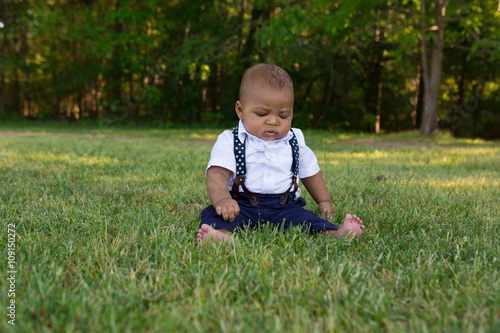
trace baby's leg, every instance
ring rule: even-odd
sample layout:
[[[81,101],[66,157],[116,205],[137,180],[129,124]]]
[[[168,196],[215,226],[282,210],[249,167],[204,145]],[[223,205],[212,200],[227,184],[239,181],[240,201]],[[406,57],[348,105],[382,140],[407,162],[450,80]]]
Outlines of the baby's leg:
[[[359,239],[361,236],[364,229],[365,228],[361,219],[354,215],[347,214],[342,225],[336,230],[330,230],[326,231],[327,234],[335,236],[337,238],[344,238],[346,237],[353,238],[355,237]]]
[[[209,240],[209,239],[213,239],[214,241],[223,242],[227,242],[231,241],[233,237],[233,233],[228,230],[224,229],[215,229],[212,227],[206,224],[202,224],[202,225],[199,230],[197,236],[197,240],[199,244],[201,244]]]

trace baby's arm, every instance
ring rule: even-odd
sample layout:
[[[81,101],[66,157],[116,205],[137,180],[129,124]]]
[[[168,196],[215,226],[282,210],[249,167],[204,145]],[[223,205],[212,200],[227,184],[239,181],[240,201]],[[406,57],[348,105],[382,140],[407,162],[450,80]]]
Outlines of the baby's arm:
[[[233,221],[235,217],[239,214],[239,205],[231,196],[228,190],[228,181],[231,175],[231,170],[216,166],[212,166],[207,170],[206,185],[208,195],[218,215],[222,215],[225,221]]]
[[[321,172],[319,172],[313,176],[306,178],[300,179],[312,197],[318,205],[318,210],[321,215],[325,215],[327,219],[332,219],[334,211],[331,202],[331,197],[329,193],[322,175]]]

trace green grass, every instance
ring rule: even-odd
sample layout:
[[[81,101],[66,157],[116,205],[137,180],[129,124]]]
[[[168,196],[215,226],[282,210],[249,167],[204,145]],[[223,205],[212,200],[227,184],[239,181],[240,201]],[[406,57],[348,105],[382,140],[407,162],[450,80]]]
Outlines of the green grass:
[[[305,132],[307,141],[318,157],[336,209],[335,221],[340,221],[347,212],[361,216],[367,228],[362,240],[356,243],[305,235],[295,230],[282,234],[266,228],[258,232],[239,235],[232,244],[209,244],[199,247],[195,240],[199,211],[209,203],[204,186],[204,171],[218,130],[121,129],[71,126],[67,128],[0,125],[0,209],[3,268],[0,273],[0,298],[4,314],[0,330],[27,332],[77,331],[154,332],[306,332],[402,332],[500,332],[500,217],[500,143],[456,139],[444,135],[422,140],[416,133],[375,135]],[[16,327],[7,324],[7,223],[16,223]],[[306,192],[307,209],[317,208]]]

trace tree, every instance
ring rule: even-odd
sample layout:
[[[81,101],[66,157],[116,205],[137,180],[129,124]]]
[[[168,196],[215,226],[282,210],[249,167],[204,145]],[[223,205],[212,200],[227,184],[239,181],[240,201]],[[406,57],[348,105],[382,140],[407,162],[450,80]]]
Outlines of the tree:
[[[295,96],[294,124],[303,127],[372,131],[400,131],[414,128],[425,102],[425,133],[431,133],[439,126],[445,129],[460,126],[460,134],[485,133],[498,108],[500,40],[500,15],[491,3],[477,0],[435,0],[403,0],[399,2],[384,0],[272,0],[179,0],[175,1],[147,0],[142,1],[120,0],[107,1],[85,0],[8,0],[0,4],[0,117],[24,117],[80,120],[88,118],[118,121],[166,123],[170,125],[200,123],[226,127],[235,121],[231,116],[243,70],[258,62],[273,62],[286,69],[294,80]]]
[[[9,22],[8,14],[9,12],[7,7],[8,3],[3,1],[0,5],[0,9],[2,13],[2,19],[0,22],[1,25],[0,28],[3,32],[1,41],[0,42],[0,117],[4,116],[5,112],[5,67],[6,63],[5,59],[6,57],[5,55],[7,50],[6,46],[7,42],[7,34],[6,30],[8,29],[9,25],[8,20]]]
[[[422,135],[427,136],[432,134],[438,127],[438,101],[441,82],[443,50],[444,26],[443,18],[446,12],[446,7],[449,0],[434,0],[434,19],[435,25],[430,27],[429,31],[432,33],[432,48],[430,56],[431,60],[430,67],[428,61],[429,56],[427,46],[428,32],[426,22],[426,5],[425,0],[421,0],[421,7],[422,12],[421,23],[421,52],[422,74],[424,85],[424,112],[420,131]]]

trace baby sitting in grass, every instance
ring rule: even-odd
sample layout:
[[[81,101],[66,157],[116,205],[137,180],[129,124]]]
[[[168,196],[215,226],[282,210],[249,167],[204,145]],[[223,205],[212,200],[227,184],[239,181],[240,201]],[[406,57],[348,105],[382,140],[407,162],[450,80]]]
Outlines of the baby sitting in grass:
[[[330,196],[314,154],[311,149],[307,147],[302,131],[291,127],[293,115],[294,93],[292,80],[286,71],[276,65],[268,64],[258,64],[248,69],[241,80],[239,99],[236,103],[235,109],[240,121],[233,131],[226,130],[220,135],[212,150],[206,174],[206,184],[207,192],[212,204],[201,212],[197,240],[200,244],[210,239],[221,242],[230,241],[234,233],[244,227],[253,229],[259,225],[270,223],[285,230],[293,226],[297,226],[308,232],[341,237],[360,237],[364,228],[362,221],[354,215],[347,214],[340,227],[303,208],[305,201],[300,197],[299,178],[318,205],[318,212],[328,219],[333,218],[333,209]]]

